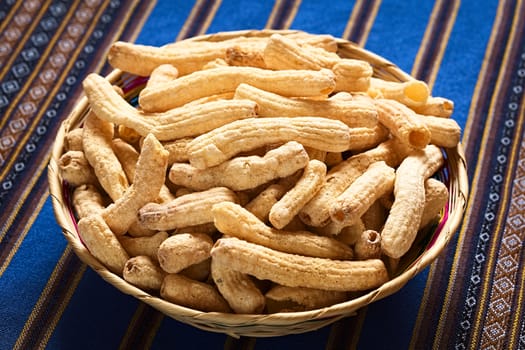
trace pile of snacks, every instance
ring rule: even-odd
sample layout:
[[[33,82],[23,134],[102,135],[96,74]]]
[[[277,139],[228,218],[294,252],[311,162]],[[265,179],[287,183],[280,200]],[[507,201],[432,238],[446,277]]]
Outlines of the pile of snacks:
[[[449,99],[432,96],[426,84],[420,81],[392,82],[373,77],[373,66],[363,60],[338,57],[336,40],[330,36],[294,33],[257,37],[239,37],[216,42],[184,41],[157,48],[121,42],[112,45],[107,59],[117,69],[149,78],[138,97],[138,106],[130,105],[121,89],[97,74],[90,74],[83,84],[90,108],[81,127],[67,132],[63,152],[58,165],[63,179],[71,187],[80,238],[95,258],[129,283],[173,303],[198,310],[252,314],[312,310],[336,304],[386,283],[395,271],[397,262],[409,251],[420,229],[436,222],[449,197],[446,185],[432,177],[444,163],[442,148],[455,147],[459,142],[461,129],[450,117],[454,106]]]

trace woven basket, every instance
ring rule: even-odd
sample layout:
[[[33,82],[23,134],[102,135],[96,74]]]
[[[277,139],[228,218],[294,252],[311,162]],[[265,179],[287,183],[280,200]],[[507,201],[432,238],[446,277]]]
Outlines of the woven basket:
[[[236,337],[243,336],[266,337],[301,333],[315,330],[330,324],[344,317],[355,315],[356,310],[396,292],[433,261],[441,253],[457,230],[463,217],[468,191],[468,182],[464,154],[461,144],[454,148],[443,150],[446,160],[444,168],[437,175],[448,187],[450,196],[438,225],[425,232],[420,232],[417,240],[410,251],[401,260],[397,275],[381,286],[358,297],[339,304],[311,311],[254,315],[245,315],[198,311],[171,303],[150,294],[128,283],[119,276],[111,272],[96,259],[90,253],[80,240],[77,230],[75,217],[70,202],[71,189],[62,181],[57,164],[64,151],[64,139],[67,132],[81,125],[88,111],[88,100],[84,97],[79,100],[76,106],[59,130],[48,167],[49,184],[56,218],[66,238],[79,258],[97,272],[101,277],[124,293],[131,295],[153,307],[172,318],[204,330],[223,333]],[[411,78],[394,64],[348,41],[338,39],[338,54],[342,57],[366,60],[373,66],[376,76],[390,81],[405,81]],[[144,84],[144,79],[127,74],[115,69],[107,78],[111,83],[124,87],[128,100],[136,96]],[[219,41],[240,36],[267,36],[279,31],[266,30],[262,31],[244,31],[228,32],[196,37],[188,40],[201,41]]]

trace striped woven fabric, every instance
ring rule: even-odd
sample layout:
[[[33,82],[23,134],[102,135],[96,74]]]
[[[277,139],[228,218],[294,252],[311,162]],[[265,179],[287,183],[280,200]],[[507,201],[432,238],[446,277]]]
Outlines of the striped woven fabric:
[[[169,348],[230,349],[447,349],[525,349],[525,123],[525,0],[469,0],[403,1],[387,0],[351,1],[281,0],[256,2],[247,0],[146,1],[138,0],[0,0],[0,349],[165,349]],[[106,49],[116,39],[156,46],[206,33],[234,30],[265,28],[301,30],[346,38],[390,60],[415,77],[427,81],[435,96],[445,96],[455,101],[454,118],[462,125],[470,188],[464,222],[441,256],[394,295],[363,308],[356,315],[309,333],[270,338],[236,338],[200,330],[174,320],[114,288],[77,258],[57,226],[48,192],[46,168],[52,143],[62,120],[66,119],[81,91],[81,81],[87,73],[95,71],[105,75],[111,68],[105,62]]]

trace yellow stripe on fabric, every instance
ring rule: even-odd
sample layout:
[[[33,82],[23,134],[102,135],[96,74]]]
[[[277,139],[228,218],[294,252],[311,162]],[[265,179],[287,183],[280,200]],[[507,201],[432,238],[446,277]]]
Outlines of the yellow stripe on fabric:
[[[9,230],[25,200],[33,190],[35,184],[42,173],[47,166],[47,156],[46,159],[40,164],[36,173],[31,179],[31,181],[25,185],[25,189],[22,193],[18,198],[17,204],[12,214],[8,219],[4,226],[3,231],[0,237],[0,242],[2,241]],[[1,277],[8,265],[16,251],[21,242],[20,238],[18,238],[19,242],[13,248],[10,252],[9,256],[2,263],[0,267],[0,277]],[[23,238],[26,235],[31,226],[32,225],[28,225],[23,231]],[[36,218],[38,212],[34,212],[32,218],[32,223]]]
[[[362,47],[364,47],[368,38],[372,26],[379,11],[381,0],[376,0],[372,2],[372,9],[367,12],[366,7],[370,2],[361,0],[357,0],[355,3],[350,15],[349,19],[342,34],[342,38],[352,41]],[[364,26],[359,26],[359,20],[366,15],[366,21]]]
[[[419,334],[422,322],[425,318],[427,316],[424,311],[429,301],[430,291],[432,287],[431,282],[436,273],[435,264],[430,264],[426,282],[425,289],[422,296],[418,313],[416,319],[414,327],[412,332],[411,339],[409,345],[409,349],[416,349],[415,343],[417,339],[418,334]]]
[[[471,191],[468,198],[462,225],[458,235],[458,242],[455,248],[455,252],[449,275],[448,285],[436,330],[433,345],[434,350],[439,348],[440,340],[444,337],[443,332],[445,324],[444,320],[447,318],[451,297],[453,293],[458,272],[459,262],[461,258],[461,254],[467,233],[466,230],[469,226],[470,218],[472,214],[472,203],[476,203],[477,194],[475,191]],[[475,89],[470,107],[466,125],[463,131],[463,139],[462,143],[466,144],[465,138],[469,133],[472,127],[472,120],[476,111],[476,107],[479,102],[481,89],[488,73],[488,66],[489,58],[493,51],[500,26],[504,6],[501,2],[498,7],[488,44],[485,53],[481,69],[477,80]],[[481,142],[473,178],[470,188],[477,188],[479,180],[479,175],[482,170],[482,165],[479,161],[484,155],[486,151],[486,142]],[[485,141],[490,128],[486,127],[483,138]]]
[[[284,22],[283,25],[278,25],[278,17],[282,10],[286,5],[289,2],[285,0],[277,0],[274,4],[272,11],[268,19],[264,28],[267,29],[289,29],[296,15],[301,3],[301,0],[292,0],[293,4],[292,5],[292,10],[288,12],[288,13]]]
[[[0,72],[0,82],[11,67],[12,64],[16,59],[24,47],[25,43],[28,41],[28,37],[32,34],[35,27],[39,24],[40,20],[47,10],[52,0],[47,0],[45,4],[39,8],[39,11],[36,17],[32,18],[30,26],[24,30],[24,34],[23,37],[16,41],[19,43],[16,47],[15,51],[10,53],[10,57]],[[4,20],[2,25],[7,25],[8,20]],[[19,3],[23,3],[23,1],[19,1]],[[0,30],[3,31],[4,27]],[[0,129],[2,126],[0,124]]]
[[[215,0],[213,4],[212,10],[209,12],[207,17],[198,33],[195,34],[198,35],[202,35],[206,33],[212,21],[216,14],[218,9],[220,6],[222,2],[222,0]]]
[[[286,0],[276,0],[273,7],[269,17],[264,28],[267,29],[271,29],[273,28],[273,24],[275,21],[275,19],[279,13],[283,3]]]
[[[42,197],[38,203],[30,218],[23,227],[21,235],[18,237],[16,242],[13,247],[9,252],[5,259],[0,266],[0,277],[1,277],[9,265],[19,248],[30,229],[37,217],[39,213],[42,208],[44,203],[47,198],[47,195]],[[6,234],[4,233],[2,237],[0,237],[0,242]],[[27,193],[31,192],[28,187]],[[6,228],[5,233],[8,231]],[[35,179],[39,177],[34,177]]]
[[[188,34],[193,22],[195,21],[198,16],[199,12],[200,12],[207,2],[206,0],[197,0],[190,13],[187,19],[183,25],[176,38],[175,41],[179,41],[186,38]]]
[[[68,245],[65,249],[55,268],[51,274],[46,285],[37,302],[33,308],[32,312],[24,326],[12,350],[23,350],[22,346],[23,346],[28,333],[43,305],[48,299],[52,291],[52,286],[58,284],[57,279],[60,274],[61,268],[64,264],[65,261],[69,260],[71,255],[74,254],[70,245]],[[81,269],[75,273],[75,277],[72,282],[67,286],[67,293],[59,306],[58,311],[49,317],[50,321],[46,327],[45,336],[40,346],[45,347],[58,322],[76,289],[88,266],[83,263]]]
[[[28,139],[39,122],[41,117],[49,105],[54,99],[56,93],[61,87],[65,79],[70,68],[74,65],[77,58],[84,48],[85,43],[88,41],[99,19],[102,15],[106,7],[107,6],[100,6],[95,16],[91,21],[91,23],[84,34],[82,39],[79,43],[73,55],[68,58],[68,64],[64,67],[61,68],[61,74],[58,80],[54,82],[54,88],[47,94],[48,98],[39,108],[39,112],[36,116],[32,116],[33,122],[28,129],[26,127],[24,135],[21,140],[18,140],[16,149],[9,158],[9,161],[4,166],[4,168],[0,174],[0,178],[3,178],[8,170],[16,160],[20,150],[24,148]],[[106,5],[107,5],[111,2],[107,0]]]
[[[374,5],[371,12],[367,15],[368,19],[366,23],[365,28],[361,33],[360,38],[357,43],[361,46],[364,47],[368,38],[368,36],[371,30],[371,28],[374,22],[378,12],[381,4],[381,0],[376,0],[378,1],[374,1]]]
[[[119,346],[120,350],[130,349],[133,344],[132,337],[140,337],[141,343],[145,349],[151,348],[152,344],[165,316],[159,311],[155,311],[158,315],[152,323],[148,323],[147,327],[149,332],[145,333],[137,334],[133,332],[136,328],[137,323],[143,319],[145,313],[149,312],[150,305],[149,307],[144,303],[140,303],[136,310],[129,324],[128,329],[121,342]]]
[[[212,10],[208,12],[206,18],[204,22],[200,22],[199,28],[196,33],[191,33],[192,26],[194,25],[198,18],[200,13],[210,2],[206,0],[197,0],[188,17],[181,29],[175,40],[175,41],[179,41],[187,38],[191,36],[195,36],[205,34],[210,24],[222,2],[222,0],[212,0],[211,3],[213,4]]]
[[[520,16],[519,11],[515,11],[511,27],[511,32],[508,39],[497,80],[495,88],[496,93],[492,97],[488,115],[492,115],[496,113],[495,106],[500,99],[502,90],[501,87],[503,81],[509,64],[509,55],[516,36],[516,24]],[[503,196],[500,200],[501,205],[498,211],[496,227],[493,231],[496,235],[491,237],[491,242],[498,242],[502,232],[500,232],[502,223],[506,218],[502,214],[506,211],[508,203],[507,202],[509,194],[508,188],[513,178],[513,173],[512,169],[507,169],[507,173],[505,177],[503,192]],[[493,270],[489,268],[485,273],[485,278],[482,278],[483,284],[480,300],[484,306],[487,295],[489,289],[487,288],[492,281],[488,279]],[[479,337],[481,320],[484,309],[479,306],[474,328],[472,339],[476,339]],[[520,146],[518,142],[519,138],[515,138],[512,145],[510,157],[512,160],[507,159],[507,164],[513,165],[517,153],[516,148]],[[491,246],[489,257],[485,266],[491,267],[494,261],[496,253],[497,245],[495,244]],[[522,127],[523,121],[516,123],[520,131]],[[516,8],[521,8],[521,1],[519,1]],[[486,130],[488,134],[492,128]]]
[[[357,20],[362,13],[361,9],[362,9],[364,2],[363,0],[357,0],[354,4],[353,8],[350,15],[349,19],[342,35],[342,38],[349,39],[351,35],[351,31],[356,27],[356,24]]]
[[[431,33],[435,30],[436,22],[438,15],[445,3],[441,0],[435,3],[427,27],[415,60],[411,75],[414,76],[419,69],[419,66],[423,64],[422,59],[425,49],[429,45],[429,41],[432,37]],[[433,276],[435,275],[435,264],[431,264],[429,268],[429,273],[426,281],[425,288],[412,334],[409,346],[412,350],[414,347],[414,342],[419,332],[420,326],[425,317],[424,311],[428,303],[430,291],[432,287]],[[453,12],[452,20],[448,21],[446,33],[440,37],[441,41],[440,46],[439,59],[433,61],[431,65],[432,69],[431,80],[427,82],[431,91],[432,89],[444,55],[444,51],[449,41],[451,31],[457,17],[457,13],[459,8],[459,1],[455,1]]]
[[[473,116],[477,113],[476,108],[479,104],[480,92],[486,79],[486,75],[489,73],[487,67],[490,61],[489,58],[492,54],[493,48],[496,43],[497,34],[502,22],[502,14],[505,10],[506,5],[505,2],[500,1],[498,5],[492,32],[489,38],[489,42],[482,61],[482,66],[477,81],[471,102],[465,126],[463,131],[462,144],[468,145],[468,140],[472,126]]]
[[[301,4],[301,0],[294,0],[293,3],[292,10],[291,10],[286,18],[285,22],[283,24],[280,29],[289,29],[296,15]]]
[[[444,54],[446,48],[458,13],[460,2],[459,0],[453,0],[453,6],[452,15],[447,19],[444,33],[440,36],[439,51],[432,63],[432,70],[426,82],[430,89],[432,91]],[[432,37],[432,33],[435,33],[436,29],[439,12],[444,6],[450,3],[448,0],[439,0],[435,5],[432,11],[430,22],[426,29],[423,39],[417,54],[415,60],[411,73],[412,76],[416,76],[421,66],[426,63],[422,61],[426,48],[430,45],[429,41]]]

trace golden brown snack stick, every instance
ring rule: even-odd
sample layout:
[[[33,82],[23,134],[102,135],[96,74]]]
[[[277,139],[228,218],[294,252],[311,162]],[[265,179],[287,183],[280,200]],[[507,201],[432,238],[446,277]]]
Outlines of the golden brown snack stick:
[[[153,290],[157,291],[161,289],[162,282],[166,274],[160,267],[157,262],[148,256],[136,256],[130,258],[126,263],[123,270],[123,278],[128,282],[142,289],[149,290]]]
[[[176,67],[170,64],[161,64],[154,69],[151,73],[144,89],[147,89],[172,80],[177,78],[180,75]]]
[[[169,153],[168,161],[168,165],[170,166],[175,163],[179,163],[188,162],[189,158],[187,150],[187,146],[193,138],[188,137],[186,138],[182,138],[163,142],[163,146]]]
[[[190,193],[180,196],[169,202],[161,204],[155,203],[149,203],[143,206],[138,212],[139,220],[142,226],[150,229],[159,230],[169,230],[213,222],[213,216],[211,209],[214,204],[227,201],[234,202],[238,201],[236,194],[228,188],[222,187],[216,187],[208,190]]]
[[[227,40],[217,41],[181,41],[158,47],[122,42],[116,42],[110,48],[108,56],[109,63],[115,68],[141,76],[149,76],[155,68],[163,64],[169,64],[178,68],[180,75],[185,75],[200,69],[210,61],[225,58],[225,53],[228,48],[236,46],[247,52],[262,52],[268,38],[258,37],[238,37]],[[328,36],[300,35],[292,36],[300,43],[323,48],[335,52],[337,44],[333,37]]]
[[[212,210],[214,217],[214,223],[218,230],[224,234],[242,239],[277,250],[293,254],[299,254],[309,256],[322,257],[334,259],[351,259],[353,255],[352,250],[347,246],[331,238],[319,236],[307,231],[286,231],[280,230],[267,226],[247,210],[235,203],[225,202],[214,205]]]
[[[209,235],[201,233],[179,233],[171,236],[163,241],[158,249],[157,256],[159,262],[162,269],[169,273],[177,273],[192,265],[199,263],[210,258],[210,252],[213,242]]]
[[[312,310],[330,306],[345,301],[347,298],[347,293],[339,291],[330,291],[326,290],[301,287],[291,287],[279,285],[274,285],[268,292],[264,293],[267,300],[267,307],[268,313],[285,312],[294,312]]]
[[[259,219],[263,222],[267,222],[270,211],[273,205],[283,196],[286,191],[286,189],[283,185],[279,184],[271,184],[245,205],[245,209],[249,211]]]
[[[150,236],[138,237],[132,237],[124,235],[119,237],[118,238],[123,248],[127,251],[130,256],[147,256],[156,261],[157,259],[157,252],[162,242],[168,238],[168,233],[164,231],[159,231]]]
[[[264,61],[262,49],[256,50],[251,50],[243,47],[239,45],[235,45],[226,49],[225,58],[226,63],[231,66],[246,66],[255,67],[259,68],[266,69],[267,67]]]
[[[362,233],[357,241],[354,246],[355,255],[358,260],[375,259],[381,258],[381,235],[377,231],[371,230],[367,230],[362,232]]]
[[[241,191],[254,188],[275,179],[288,176],[305,167],[308,163],[309,158],[303,146],[299,142],[291,141],[283,145],[268,152],[262,157],[257,156],[235,157],[216,166],[203,169],[198,169],[189,164],[183,163],[176,163],[171,166],[169,174],[169,179],[173,184],[183,186],[195,190],[204,190],[215,187],[227,187],[234,191]]]
[[[369,149],[375,147],[382,142],[387,141],[389,137],[389,132],[387,128],[380,124],[376,124],[376,126],[372,127],[355,127],[351,128],[349,133],[351,141],[349,146],[349,150],[356,152],[358,152]]]
[[[167,160],[168,154],[159,142],[153,135],[147,135],[144,141],[137,164],[133,182],[124,195],[104,210],[103,216],[109,226],[116,235],[123,235],[136,220],[138,209],[150,202],[154,201],[158,198],[161,188],[164,184],[167,167]]]
[[[168,301],[193,309],[208,312],[232,312],[228,304],[215,287],[206,283],[194,280],[179,274],[168,274],[164,279],[160,291],[161,297]]]
[[[115,138],[111,140],[112,148],[126,175],[128,181],[133,181],[136,165],[137,160],[138,162],[139,153],[132,145],[120,138]]]
[[[136,165],[139,157],[139,152],[132,146],[120,138],[112,139],[112,148],[120,163],[130,183],[134,180]],[[129,234],[134,237],[138,237],[151,236],[155,234],[155,231],[145,229],[140,226],[137,220],[135,220],[128,229]],[[161,198],[165,195],[169,195],[171,194],[165,185],[163,185],[159,194],[159,198]]]
[[[396,101],[382,98],[374,100],[377,108],[379,122],[389,129],[391,133],[399,139],[399,140],[412,147],[421,149],[430,143],[431,137],[431,133],[427,126],[421,121],[411,109]]]
[[[77,215],[79,219],[89,216],[90,214],[101,213],[106,205],[104,198],[96,186],[89,184],[85,184],[76,187],[73,191],[72,198],[73,206]]]
[[[86,158],[84,152],[80,151],[67,151],[66,153],[62,154],[58,161],[58,165],[62,178],[72,186],[76,187],[85,184],[94,184],[98,185],[99,183],[98,179],[93,169]]]
[[[129,186],[129,183],[122,167],[112,149],[111,144],[114,134],[114,124],[98,117],[94,112],[89,112],[85,119],[83,129],[83,147],[86,158],[93,168],[102,187],[106,192],[114,201],[122,197]],[[110,85],[112,92],[114,90]]]
[[[454,102],[451,100],[443,97],[439,97],[429,96],[426,101],[423,105],[415,106],[410,107],[417,113],[423,115],[428,115],[445,118],[450,118],[453,113],[454,109]]]
[[[303,287],[339,291],[359,291],[371,289],[381,285],[389,279],[385,266],[381,260],[375,259],[360,261],[335,260],[323,258],[309,257],[286,253],[231,237],[218,239],[211,252],[212,258],[218,262],[240,272],[251,275],[262,280],[270,280],[276,283],[292,287]]]
[[[359,92],[365,92],[369,89],[371,82],[373,71],[372,66],[367,61],[355,59],[342,59],[331,68],[336,77],[336,86],[334,91]]]
[[[334,98],[318,100],[310,99],[301,99],[286,97],[251,86],[247,84],[240,84],[235,91],[234,99],[249,99],[256,102],[258,106],[258,115],[261,117],[285,117],[308,116],[314,116],[340,120],[350,127],[373,127],[377,125],[377,112],[373,103],[369,101],[363,100],[356,101],[339,98]]]
[[[79,219],[78,228],[79,235],[82,241],[86,246],[92,255],[108,268],[113,273],[121,275],[126,262],[129,258],[129,256],[100,214],[95,214]]]
[[[211,258],[209,258],[197,264],[191,265],[179,272],[179,274],[194,280],[200,281],[207,282],[211,272]]]
[[[425,82],[418,80],[411,80],[403,82],[389,81],[377,78],[370,78],[370,89],[379,91],[381,96],[386,99],[395,100],[409,107],[420,106],[425,104],[430,94],[428,86]]]
[[[394,168],[390,167],[383,161],[379,161],[371,164],[364,173],[355,179],[350,186],[337,197],[330,207],[329,211],[331,219],[335,222],[346,226],[355,224],[374,202],[385,193],[389,193],[393,190],[395,178],[395,172]]]
[[[309,225],[318,227],[326,225],[330,220],[329,207],[333,200],[339,195],[359,176],[367,169],[370,164],[377,161],[385,161],[386,164],[392,167],[396,167],[407,154],[407,150],[395,139],[391,139],[382,143],[374,148],[351,157],[342,162],[328,171],[325,183],[311,201],[306,204],[299,214],[302,221]]]
[[[83,130],[82,128],[76,128],[67,132],[64,139],[64,147],[65,151],[83,151],[83,144],[82,140]]]
[[[327,152],[325,157],[324,161],[328,168],[331,168],[337,165],[343,161],[343,156],[342,152]]]
[[[341,231],[334,237],[338,240],[352,247],[359,239],[361,235],[366,229],[363,220],[358,220],[358,222],[353,225],[342,227]]]
[[[294,118],[254,118],[240,120],[230,123],[197,137],[188,144],[189,162],[198,169],[202,169],[217,165],[244,151],[252,150],[264,145],[282,143],[295,140],[305,146],[327,151],[343,151],[348,149],[351,142],[349,134],[349,127],[340,121],[316,117],[296,117]]]
[[[444,207],[447,202],[449,194],[448,190],[445,184],[438,180],[433,178],[430,178],[425,181],[425,204],[419,228],[421,229],[432,222],[439,217],[440,212]]]
[[[263,53],[263,57],[266,67],[276,70],[291,69],[298,69],[319,70],[323,68],[330,68],[340,59],[338,55],[331,53],[334,55],[331,60],[325,59],[325,56],[317,55],[312,54],[312,51],[308,50],[301,46],[294,40],[288,37],[278,34],[272,34],[269,38]]]
[[[264,52],[269,41],[269,38],[264,38],[264,40],[260,40],[260,43],[256,45],[246,45],[246,43],[235,44],[226,50],[226,56],[225,60],[232,66],[250,66],[262,68],[267,68],[264,58]],[[296,44],[301,46],[303,50],[308,50],[311,56],[328,56],[331,54],[337,58],[339,57],[335,53],[337,50],[337,42],[332,36],[326,35],[310,35],[286,34],[287,40],[293,40]]]
[[[430,131],[431,135],[430,143],[442,147],[455,147],[460,141],[461,133],[461,129],[459,125],[455,120],[447,118],[438,117],[427,115],[415,115],[423,124],[425,124]]]
[[[131,184],[135,176],[136,166],[140,154],[133,146],[121,139],[117,138],[112,140],[112,145],[113,149],[123,168]],[[163,185],[159,193],[159,202],[167,202],[175,198],[166,185]]]
[[[388,217],[381,232],[383,253],[394,258],[398,258],[405,254],[410,248],[418,232],[425,203],[425,188],[424,184],[427,179],[440,168],[443,163],[443,156],[440,149],[434,145],[429,145],[423,150],[415,150],[402,161],[396,171],[396,178],[394,188],[394,194],[395,198]]]
[[[335,86],[334,74],[328,70],[313,71],[309,70],[287,70],[275,71],[251,67],[231,67],[227,66],[199,71],[179,78],[150,90],[141,92],[139,99],[139,104],[147,112],[162,112],[185,104],[196,99],[217,94],[234,91],[240,83],[245,83],[286,96],[315,96],[326,95],[332,92]]]
[[[381,200],[376,200],[361,217],[361,219],[366,229],[374,230],[380,232],[388,215],[387,209],[382,205]]]
[[[116,137],[117,137],[125,141],[130,144],[135,145],[139,144],[140,141],[142,137],[136,130],[131,128],[124,125],[119,125],[117,126],[117,130]]]
[[[263,312],[265,305],[265,298],[250,276],[231,269],[226,265],[222,265],[211,259],[211,275],[219,291],[228,303],[234,312],[240,314],[259,314]]]
[[[299,212],[302,208],[319,190],[324,182],[326,171],[326,166],[323,162],[316,160],[310,160],[307,164],[303,171],[302,175],[297,182],[294,187],[284,194],[272,207],[269,214],[269,220],[276,229],[281,229],[288,225]]]
[[[159,66],[165,64],[169,64],[177,68],[180,75],[185,75],[197,70],[200,70],[204,64],[216,58],[224,56],[225,47],[214,43],[202,43],[198,45],[187,46],[183,48],[178,48],[173,45],[165,47],[160,47],[117,41],[110,48],[108,54],[108,62],[115,68],[141,76],[149,76]]]
[[[253,101],[243,100],[220,100],[172,109],[162,113],[148,114],[138,110],[132,106],[115,92],[110,83],[104,78],[92,72],[83,81],[84,90],[92,108],[100,118],[133,129],[141,135],[153,134],[161,141],[197,135],[208,131],[237,119],[248,118],[255,116],[256,110],[256,105]]]

